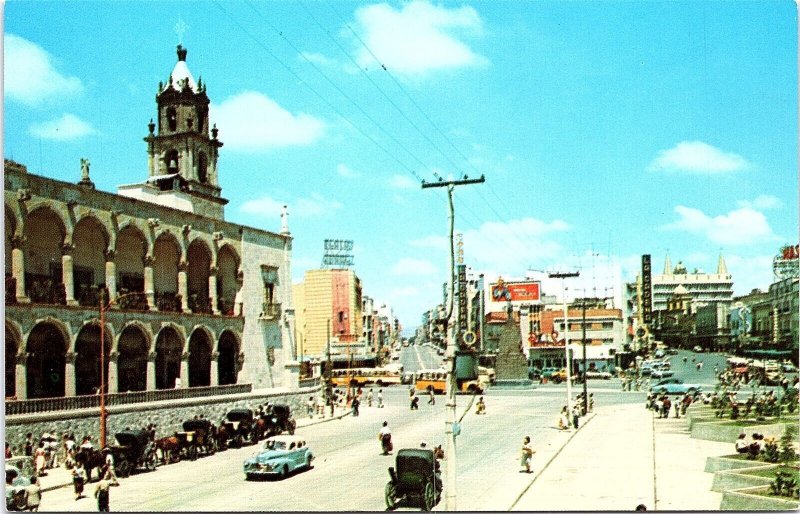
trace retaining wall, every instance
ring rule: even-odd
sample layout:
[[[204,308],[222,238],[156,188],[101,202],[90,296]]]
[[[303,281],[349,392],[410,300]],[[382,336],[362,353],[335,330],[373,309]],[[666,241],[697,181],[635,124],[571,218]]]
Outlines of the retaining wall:
[[[769,491],[769,486],[757,486],[731,491],[724,491],[720,507],[721,511],[784,511],[797,510],[800,506],[800,502],[792,500],[754,494],[756,492],[765,492]]]

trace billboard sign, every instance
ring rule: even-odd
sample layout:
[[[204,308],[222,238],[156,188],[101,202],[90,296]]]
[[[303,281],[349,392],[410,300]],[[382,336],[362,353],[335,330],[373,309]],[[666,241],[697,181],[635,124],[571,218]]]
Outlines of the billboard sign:
[[[652,321],[652,293],[651,270],[651,257],[648,253],[642,256],[642,294],[641,298],[642,304],[642,320],[644,324],[650,324]]]
[[[539,302],[541,299],[541,285],[539,281],[511,282],[504,282],[501,277],[497,283],[490,284],[491,290],[491,302]]]

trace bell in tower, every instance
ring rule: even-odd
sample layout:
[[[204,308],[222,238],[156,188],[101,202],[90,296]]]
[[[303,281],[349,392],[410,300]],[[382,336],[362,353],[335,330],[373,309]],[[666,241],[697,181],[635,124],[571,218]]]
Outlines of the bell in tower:
[[[194,212],[215,218],[224,219],[223,208],[228,201],[221,197],[217,171],[219,149],[224,145],[218,138],[218,131],[215,125],[209,130],[209,100],[202,78],[195,80],[186,63],[187,49],[178,44],[177,49],[177,61],[166,82],[159,83],[156,96],[157,112],[156,123],[151,119],[148,125],[149,133],[143,140],[147,143],[148,159],[148,178],[145,185],[124,186],[119,189],[120,194],[177,208]]]

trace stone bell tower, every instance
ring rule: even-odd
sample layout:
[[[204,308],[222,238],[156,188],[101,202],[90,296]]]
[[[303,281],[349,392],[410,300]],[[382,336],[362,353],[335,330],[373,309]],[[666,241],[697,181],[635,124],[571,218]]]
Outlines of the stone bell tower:
[[[119,190],[122,194],[219,219],[224,219],[224,206],[228,201],[221,197],[217,167],[219,148],[224,145],[219,139],[216,125],[209,127],[209,100],[202,78],[195,80],[186,63],[187,49],[178,44],[177,49],[177,61],[166,83],[159,83],[156,99],[157,105],[157,123],[152,120],[148,123],[149,134],[143,139],[147,143],[149,175],[147,181],[150,191],[134,191],[130,186]]]

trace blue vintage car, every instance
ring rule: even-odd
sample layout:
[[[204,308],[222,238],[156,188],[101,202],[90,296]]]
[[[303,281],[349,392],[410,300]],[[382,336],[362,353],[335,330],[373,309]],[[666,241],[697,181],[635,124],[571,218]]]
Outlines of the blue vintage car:
[[[651,387],[650,391],[655,394],[688,394],[692,395],[697,392],[701,392],[703,387],[699,384],[689,383],[684,383],[683,380],[676,378],[666,378],[661,380]]]
[[[244,461],[243,469],[247,479],[258,477],[276,476],[281,478],[285,478],[298,469],[309,469],[314,457],[304,438],[294,435],[276,435],[265,440],[261,451]]]

